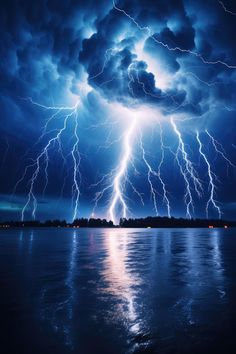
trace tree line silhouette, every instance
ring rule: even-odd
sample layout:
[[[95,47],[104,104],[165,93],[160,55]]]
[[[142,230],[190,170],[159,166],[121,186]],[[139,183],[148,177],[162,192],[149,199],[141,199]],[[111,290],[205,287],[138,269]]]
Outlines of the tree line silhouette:
[[[192,219],[160,217],[149,217],[144,218],[128,219],[121,218],[119,224],[120,225],[114,225],[112,221],[107,221],[106,219],[94,218],[82,218],[76,219],[71,223],[69,223],[65,220],[61,220],[57,219],[53,220],[48,220],[44,222],[38,221],[12,221],[0,222],[0,228],[13,227],[65,227],[84,228],[88,227],[95,228],[110,228],[114,227],[129,228],[190,228],[213,227],[236,227],[236,221],[232,221],[211,219]]]

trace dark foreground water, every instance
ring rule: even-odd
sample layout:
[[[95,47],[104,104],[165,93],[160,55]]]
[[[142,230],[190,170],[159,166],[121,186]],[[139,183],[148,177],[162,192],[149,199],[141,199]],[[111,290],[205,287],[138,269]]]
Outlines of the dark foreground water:
[[[160,230],[148,229],[56,229],[14,230],[0,231],[0,288],[1,332],[0,352],[4,354],[73,353],[83,354],[150,353],[235,353],[236,331],[236,229],[166,229]]]

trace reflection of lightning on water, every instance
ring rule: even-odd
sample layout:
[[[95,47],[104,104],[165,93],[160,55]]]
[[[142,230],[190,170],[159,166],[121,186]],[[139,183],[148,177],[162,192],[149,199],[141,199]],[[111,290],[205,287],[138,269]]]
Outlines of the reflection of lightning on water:
[[[46,286],[42,287],[40,295],[40,308],[39,306],[41,321],[48,321],[52,328],[55,332],[60,333],[61,337],[64,339],[65,343],[70,349],[74,349],[73,320],[74,312],[74,308],[76,301],[77,294],[75,282],[76,270],[76,259],[79,251],[78,246],[78,234],[74,231],[71,235],[71,245],[69,254],[68,265],[68,271],[65,277],[59,280],[55,279]],[[59,292],[57,297],[54,302],[48,301],[51,297],[51,293],[55,291],[58,286],[58,281],[62,287],[63,291]]]

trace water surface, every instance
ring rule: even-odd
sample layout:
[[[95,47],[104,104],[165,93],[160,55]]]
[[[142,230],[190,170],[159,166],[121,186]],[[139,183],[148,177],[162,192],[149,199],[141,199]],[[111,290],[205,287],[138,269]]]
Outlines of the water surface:
[[[235,348],[236,292],[236,229],[230,229],[84,229],[11,229],[0,231],[0,299],[2,334],[1,344],[4,354],[11,353],[37,354],[42,353],[116,354],[121,353],[233,353]]]

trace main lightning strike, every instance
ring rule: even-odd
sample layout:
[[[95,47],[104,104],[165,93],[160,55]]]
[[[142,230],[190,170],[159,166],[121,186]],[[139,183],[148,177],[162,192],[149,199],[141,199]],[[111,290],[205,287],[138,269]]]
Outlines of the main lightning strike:
[[[147,168],[147,179],[150,187],[151,197],[156,215],[159,215],[157,201],[157,195],[161,196],[166,206],[168,217],[171,217],[171,210],[166,185],[162,176],[162,168],[164,161],[164,151],[165,147],[163,141],[162,130],[160,124],[160,140],[161,158],[156,170],[151,165],[148,161],[146,152],[143,144],[141,131],[142,119],[140,120],[137,115],[135,119],[133,118],[127,130],[121,136],[122,139],[116,139],[115,142],[121,141],[121,147],[123,147],[123,153],[120,161],[116,167],[108,173],[102,176],[99,181],[90,187],[97,187],[105,183],[105,186],[95,194],[94,202],[95,202],[92,214],[94,214],[100,200],[104,197],[106,192],[112,189],[112,197],[110,200],[110,206],[108,212],[109,216],[114,223],[116,223],[118,219],[117,209],[119,205],[123,208],[121,214],[124,219],[127,215],[128,207],[126,201],[128,198],[124,196],[126,184],[130,186],[135,194],[139,197],[141,204],[144,205],[143,194],[138,191],[128,174],[128,168],[129,166],[133,168],[136,174],[139,174],[133,162],[134,158],[133,144],[134,134],[137,130],[139,136],[138,145],[141,151],[142,160]],[[160,181],[163,194],[157,191],[154,182],[153,178]],[[110,142],[108,146],[114,142]]]
[[[135,118],[133,118],[126,133],[124,136],[122,147],[123,145],[123,154],[115,175],[113,183],[113,194],[110,205],[109,212],[110,218],[115,225],[117,221],[115,214],[116,207],[120,204],[122,208],[122,214],[123,218],[127,218],[127,209],[128,209],[123,192],[124,188],[124,183],[126,179],[127,170],[129,161],[131,159],[132,151],[132,140],[134,137],[135,130],[137,122]]]
[[[104,185],[100,190],[95,192],[95,196],[93,200],[94,202],[94,206],[92,211],[92,215],[94,215],[96,210],[98,206],[99,201],[103,198],[108,191],[112,191],[111,192],[114,197],[114,193],[115,177],[119,174],[121,162],[118,162],[117,166],[109,172],[101,176],[101,178],[95,183],[90,186],[90,188],[97,188]],[[141,204],[144,205],[143,195],[137,189],[129,177],[126,170],[122,185],[126,184],[130,186],[135,194],[137,195],[140,200]],[[99,147],[101,148],[108,149],[114,144],[120,142],[123,147],[127,138],[127,132],[125,129],[125,133],[123,133],[116,139],[107,141],[105,145]],[[133,159],[133,150],[131,155],[128,162],[127,160],[127,168],[129,164],[133,168],[136,174],[139,174],[134,164]],[[111,197],[109,202],[110,206],[112,202],[112,198]],[[124,147],[124,152],[128,150]],[[110,218],[110,213],[108,210],[108,214]],[[115,209],[113,214],[115,216]],[[137,119],[135,123],[137,125]],[[108,134],[109,137],[112,134]],[[124,199],[128,199],[127,197]],[[126,210],[128,209],[126,206]]]

